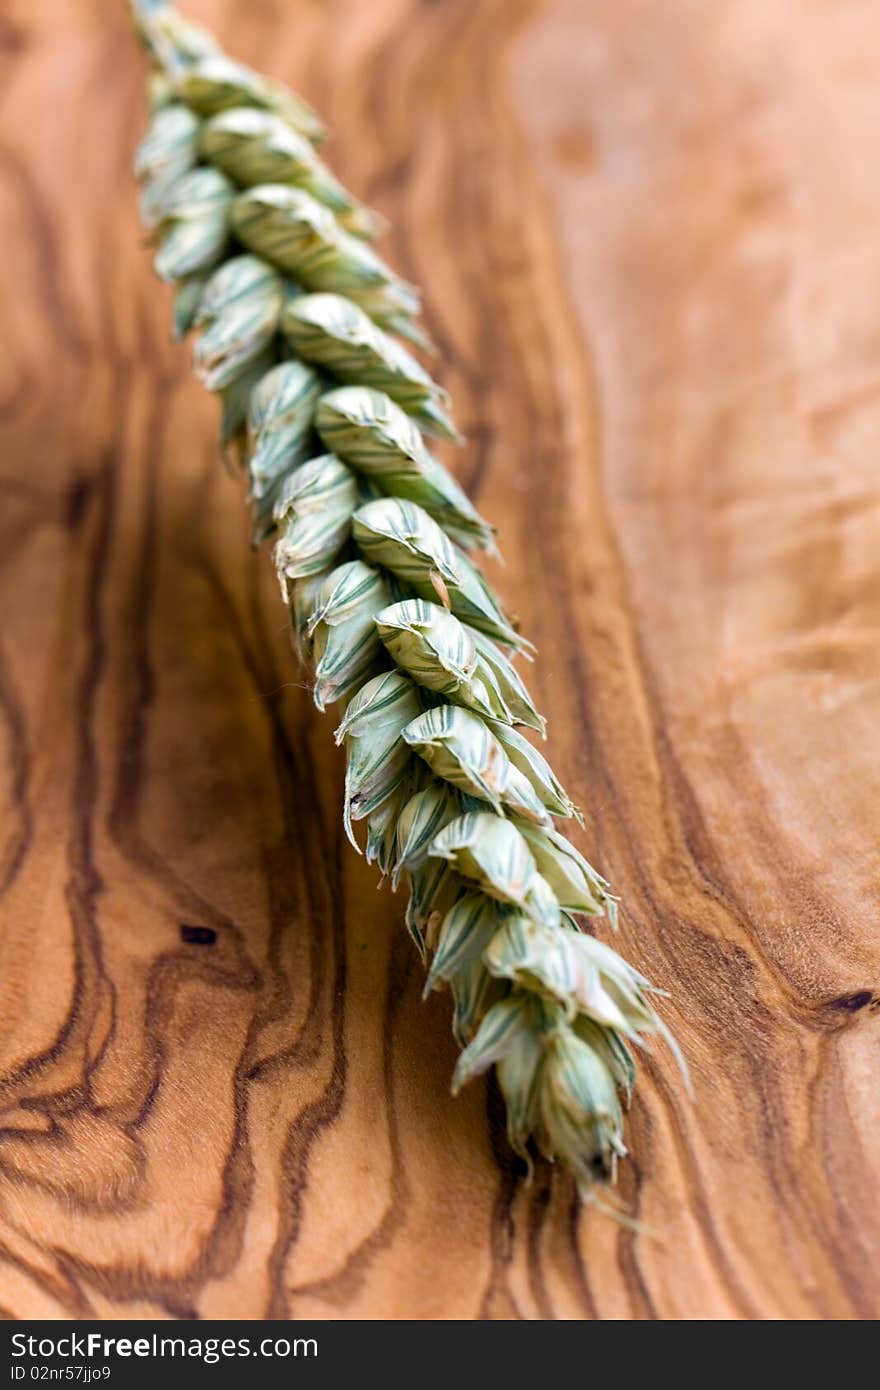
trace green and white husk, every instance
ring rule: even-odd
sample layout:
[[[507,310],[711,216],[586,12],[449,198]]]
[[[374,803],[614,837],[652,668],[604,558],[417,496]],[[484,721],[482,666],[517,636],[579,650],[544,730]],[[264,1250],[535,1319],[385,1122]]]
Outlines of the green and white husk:
[[[635,1080],[631,1047],[656,1032],[672,1041],[652,1005],[649,982],[577,923],[576,914],[615,921],[616,901],[604,879],[554,827],[553,818],[582,818],[541,753],[515,726],[544,733],[544,722],[509,657],[530,648],[465,550],[494,551],[493,531],[425,444],[421,430],[456,439],[445,392],[389,331],[427,342],[416,323],[418,296],[367,245],[380,221],[339,184],[315,151],[321,122],[299,97],[225,57],[211,38],[162,0],[129,0],[152,63],[150,127],[136,158],[143,220],[156,237],[156,271],[176,285],[176,332],[196,327],[195,371],[223,403],[222,441],[237,444],[248,481],[257,537],[276,531],[275,559],[297,649],[312,666],[315,704],[345,703],[335,739],[347,749],[343,824],[355,845],[355,823],[365,822],[367,858],[396,886],[408,884],[407,926],[428,967],[426,990],[449,985],[454,999],[453,1032],[462,1048],[453,1089],[494,1066],[507,1105],[509,1141],[529,1161],[534,1148],[571,1169],[584,1193],[611,1176],[623,1149],[623,1108]]]

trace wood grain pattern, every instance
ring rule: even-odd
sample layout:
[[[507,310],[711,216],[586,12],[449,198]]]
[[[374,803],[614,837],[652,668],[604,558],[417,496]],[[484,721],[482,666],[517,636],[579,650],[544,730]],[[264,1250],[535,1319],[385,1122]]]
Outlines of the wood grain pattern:
[[[660,1236],[633,1233],[579,1208],[568,1180],[543,1168],[530,1188],[505,1149],[497,1098],[478,1086],[453,1103],[447,1000],[420,1001],[419,968],[400,926],[401,906],[342,843],[340,759],[292,661],[267,556],[250,553],[241,489],[217,464],[214,408],[168,339],[169,303],[140,244],[128,167],[141,122],[141,67],[120,4],[97,0],[43,6],[8,0],[0,26],[0,274],[3,288],[0,717],[2,748],[2,1117],[0,1121],[0,1306],[10,1316],[626,1317],[865,1318],[880,1314],[878,822],[880,799],[880,491],[876,463],[880,433],[880,28],[869,2],[803,0],[442,0],[194,0],[189,8],[244,59],[297,83],[332,122],[337,171],[393,220],[388,256],[428,292],[428,317],[469,443],[459,471],[503,533],[508,564],[499,582],[542,652],[534,677],[555,763],[593,814],[582,843],[623,893],[622,951],[672,993],[666,1012],[693,1063],[696,1104],[685,1102],[667,1055],[645,1059],[620,1189],[627,1205]]]

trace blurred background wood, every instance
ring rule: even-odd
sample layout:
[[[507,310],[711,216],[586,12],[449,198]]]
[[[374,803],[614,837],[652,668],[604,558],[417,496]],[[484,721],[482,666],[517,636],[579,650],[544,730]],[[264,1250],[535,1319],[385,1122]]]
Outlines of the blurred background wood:
[[[142,66],[120,3],[92,0],[45,6],[9,0],[0,21],[2,510],[0,676],[3,907],[0,1306],[10,1316],[877,1317],[880,1244],[880,948],[878,944],[880,384],[880,24],[869,2],[641,0],[191,0],[235,54],[300,86],[333,124],[332,161],[355,190],[393,219],[387,255],[427,292],[428,318],[468,444],[456,467],[504,536],[503,590],[541,650],[534,677],[555,763],[592,813],[583,843],[624,896],[620,948],[672,994],[665,1011],[691,1059],[697,1101],[687,1104],[666,1053],[645,1059],[619,1191],[626,1208],[660,1235],[636,1234],[578,1206],[569,1180],[543,1167],[530,1188],[505,1148],[497,1099],[481,1086],[452,1102],[448,1001],[420,1002],[421,974],[401,928],[402,905],[344,845],[339,819],[341,760],[291,658],[268,555],[250,553],[241,487],[218,464],[214,404],[189,377],[188,349],[169,343],[169,294],[156,284],[138,231],[129,165],[142,122]]]

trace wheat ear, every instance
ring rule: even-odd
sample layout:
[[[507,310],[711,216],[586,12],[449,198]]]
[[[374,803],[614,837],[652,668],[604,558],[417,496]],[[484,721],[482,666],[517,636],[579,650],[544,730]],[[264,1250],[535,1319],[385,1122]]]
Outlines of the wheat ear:
[[[195,371],[222,400],[222,443],[239,445],[258,539],[275,533],[275,559],[297,649],[312,668],[315,704],[344,706],[335,737],[346,749],[344,825],[355,845],[354,823],[365,821],[367,856],[393,884],[408,883],[407,926],[428,967],[426,991],[448,984],[454,1000],[453,1031],[461,1049],[452,1089],[494,1066],[506,1102],[509,1142],[530,1164],[534,1148],[569,1167],[585,1195],[612,1177],[623,1143],[623,1115],[636,1075],[630,1046],[657,1032],[674,1044],[651,1002],[651,986],[641,974],[581,926],[584,918],[615,919],[616,901],[605,881],[553,824],[580,814],[537,748],[516,726],[544,733],[544,724],[510,658],[529,648],[467,552],[494,549],[493,533],[447,470],[428,452],[422,432],[457,439],[445,393],[397,338],[428,346],[417,320],[419,297],[370,247],[381,220],[342,187],[315,150],[324,132],[315,114],[297,95],[225,56],[213,39],[161,0],[129,0],[151,62],[149,130],[136,155],[143,220],[156,238],[155,270],[174,285],[177,335],[196,329]]]

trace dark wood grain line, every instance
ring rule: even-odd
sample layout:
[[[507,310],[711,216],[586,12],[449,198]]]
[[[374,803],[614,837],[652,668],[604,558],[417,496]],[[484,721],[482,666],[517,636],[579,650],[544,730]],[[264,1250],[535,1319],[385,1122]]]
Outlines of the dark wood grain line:
[[[548,1292],[541,1260],[541,1236],[546,1224],[553,1194],[553,1182],[550,1166],[542,1163],[531,1189],[527,1225],[527,1241],[529,1284],[538,1317],[544,1320],[552,1320],[555,1316],[552,1302]]]
[[[269,1259],[270,1295],[264,1316],[271,1318],[288,1316],[288,1293],[285,1282],[285,1268],[289,1255],[299,1236],[308,1184],[308,1169],[311,1150],[323,1131],[333,1123],[341,1111],[345,1090],[347,1067],[344,1033],[344,996],[347,970],[344,945],[344,927],[341,913],[336,909],[331,913],[334,966],[330,1006],[330,1033],[332,1044],[330,1079],[318,1097],[304,1107],[294,1124],[289,1127],[281,1155],[281,1169],[285,1186],[277,1223],[277,1232]]]
[[[12,183],[18,204],[25,217],[27,229],[26,240],[28,249],[37,259],[37,272],[33,279],[41,299],[40,310],[58,340],[61,350],[76,362],[87,358],[88,346],[80,330],[77,317],[69,306],[60,275],[61,260],[53,231],[56,223],[25,161],[0,146],[0,176]]]
[[[95,700],[103,666],[105,651],[101,612],[101,588],[108,552],[113,511],[114,481],[114,456],[108,453],[99,469],[100,506],[84,598],[83,627],[88,649],[76,692],[73,711],[77,748],[77,758],[70,803],[71,829],[67,847],[69,873],[65,893],[74,939],[73,996],[69,1013],[55,1038],[46,1049],[13,1069],[0,1083],[0,1091],[5,1097],[47,1071],[70,1044],[82,1047],[90,1029],[95,1009],[95,993],[101,972],[101,943],[95,920],[96,903],[103,885],[94,860],[92,819],[97,795],[97,768],[92,723]]]
[[[9,811],[11,822],[0,862],[0,898],[7,892],[25,861],[33,834],[33,819],[30,801],[30,776],[31,764],[27,723],[24,707],[16,691],[7,659],[0,647],[0,719],[5,727],[8,744],[9,772]]]
[[[492,1204],[489,1228],[490,1271],[479,1305],[480,1320],[522,1319],[524,1314],[511,1289],[509,1276],[515,1253],[516,1229],[513,1212],[514,1203],[521,1180],[524,1164],[512,1155],[507,1141],[504,1102],[494,1078],[487,1087],[487,1113],[493,1157],[499,1171],[500,1179]]]
[[[410,1200],[410,1186],[402,1149],[394,1081],[394,1054],[399,1006],[407,982],[413,973],[412,943],[399,933],[394,937],[389,954],[383,1034],[382,1065],[390,1162],[388,1202],[382,1216],[367,1236],[356,1245],[336,1272],[326,1278],[291,1286],[289,1296],[292,1301],[298,1296],[310,1295],[341,1309],[361,1291],[373,1265],[382,1252],[389,1248],[406,1225]]]

